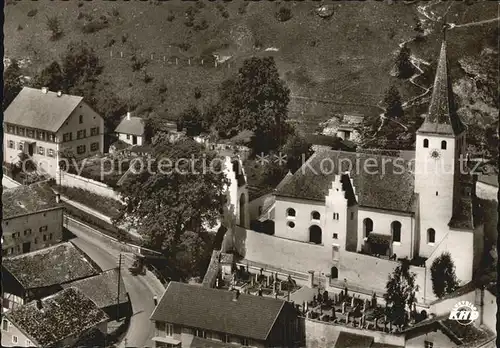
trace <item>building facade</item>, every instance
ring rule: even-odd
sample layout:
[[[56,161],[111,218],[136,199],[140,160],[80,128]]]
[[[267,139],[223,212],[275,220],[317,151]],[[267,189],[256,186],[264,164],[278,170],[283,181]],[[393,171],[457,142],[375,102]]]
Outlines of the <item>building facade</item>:
[[[251,347],[293,347],[298,337],[298,322],[296,310],[291,304],[283,300],[243,294],[235,291],[226,291],[174,282],[170,282],[151,317],[155,324],[155,335],[153,339],[156,347],[207,347],[227,343]]]
[[[82,97],[48,91],[45,87],[40,90],[27,87],[24,87],[4,113],[4,162],[15,163],[19,161],[19,155],[23,153],[30,157],[39,171],[55,177],[58,171],[59,155],[62,151],[71,152],[76,159],[104,153],[104,119],[84,102]]]
[[[145,145],[145,128],[143,119],[139,117],[133,117],[129,111],[126,115],[122,120],[115,130],[115,132],[118,136],[118,139],[130,145]]]
[[[461,285],[468,283],[479,266],[484,246],[483,221],[475,192],[476,177],[464,170],[466,129],[456,112],[446,56],[446,41],[441,49],[428,115],[416,135],[415,159],[333,151],[316,152],[276,194],[274,213],[275,219],[275,244],[275,251],[270,257],[248,249],[251,244],[236,240],[235,245],[243,245],[241,255],[253,255],[249,260],[272,266],[280,260],[293,270],[305,273],[312,270],[330,279],[330,284],[342,287],[345,282],[369,291],[384,291],[388,274],[404,259],[410,260],[420,288],[417,297],[420,303],[434,300],[430,270],[433,261],[445,252],[449,252],[456,267],[455,271]],[[286,255],[292,244],[299,249],[299,243],[304,243],[303,252],[296,253],[293,259]],[[248,238],[250,231],[246,231],[246,242],[257,238]],[[370,263],[379,265],[375,269],[369,268]],[[261,242],[262,250],[270,243]]]
[[[58,196],[53,193],[49,186],[36,183],[29,186],[21,186],[5,190],[2,196],[3,208],[3,215],[2,224],[3,236],[2,249],[4,257],[10,257],[42,249],[61,242],[63,238],[63,208],[59,201]]]

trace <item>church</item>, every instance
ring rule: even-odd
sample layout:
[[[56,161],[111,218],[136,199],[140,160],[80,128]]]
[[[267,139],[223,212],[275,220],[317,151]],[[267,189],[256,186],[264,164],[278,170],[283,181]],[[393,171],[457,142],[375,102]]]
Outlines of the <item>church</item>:
[[[452,89],[447,58],[446,40],[442,44],[428,112],[416,135],[415,152],[411,159],[377,155],[336,151],[323,151],[314,153],[297,172],[286,177],[275,191],[272,212],[267,214],[274,222],[274,235],[269,235],[249,230],[247,225],[238,220],[231,236],[230,248],[239,253],[248,262],[271,266],[285,273],[289,271],[314,274],[318,279],[323,279],[329,286],[341,288],[347,283],[352,288],[367,292],[384,293],[388,275],[397,267],[402,259],[409,259],[418,284],[417,301],[422,304],[434,301],[430,269],[433,261],[445,252],[449,252],[456,267],[455,271],[461,285],[468,283],[479,266],[483,251],[483,223],[475,193],[476,178],[467,171],[465,158],[467,129],[457,114]],[[247,214],[240,211],[247,205],[238,202],[238,217]]]

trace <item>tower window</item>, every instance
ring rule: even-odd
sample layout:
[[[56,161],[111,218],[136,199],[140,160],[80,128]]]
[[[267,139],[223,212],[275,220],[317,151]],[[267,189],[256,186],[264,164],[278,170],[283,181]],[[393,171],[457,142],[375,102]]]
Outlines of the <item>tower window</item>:
[[[438,196],[438,191],[436,191],[436,196]]]
[[[287,211],[287,216],[290,217],[295,217],[296,215],[296,213],[294,209],[292,208],[288,208]]]
[[[79,123],[82,124],[83,122],[83,117],[81,114],[79,117]]]
[[[316,211],[313,211],[311,214],[311,218],[314,220],[319,220],[320,218],[320,213]]]
[[[441,148],[442,150],[446,150],[447,146],[446,140],[445,142],[444,139],[441,143]]]
[[[291,221],[290,220],[287,224],[288,227],[290,228],[294,228],[295,227],[295,223]]]
[[[430,244],[434,244],[435,242],[435,230],[431,228],[427,230],[427,243]]]
[[[428,148],[429,147],[429,143],[428,139],[424,139],[423,142],[423,146],[424,148]]]

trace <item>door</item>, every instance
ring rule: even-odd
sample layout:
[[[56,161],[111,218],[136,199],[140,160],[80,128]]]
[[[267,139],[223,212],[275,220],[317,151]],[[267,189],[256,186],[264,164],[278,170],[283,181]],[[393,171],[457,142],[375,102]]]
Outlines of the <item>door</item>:
[[[134,135],[132,139],[133,145],[136,145],[137,143],[137,136]]]
[[[29,156],[33,156],[34,150],[34,144],[32,143],[28,145],[28,154]]]
[[[25,242],[27,243],[23,243],[22,249],[23,253],[27,253],[30,252],[30,242]]]

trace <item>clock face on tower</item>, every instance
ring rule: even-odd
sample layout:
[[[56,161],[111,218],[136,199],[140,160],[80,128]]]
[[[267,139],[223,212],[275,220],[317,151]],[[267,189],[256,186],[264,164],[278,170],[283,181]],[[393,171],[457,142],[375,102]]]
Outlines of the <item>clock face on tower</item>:
[[[434,159],[439,159],[441,156],[440,152],[436,149],[432,149],[430,153],[430,157]]]

